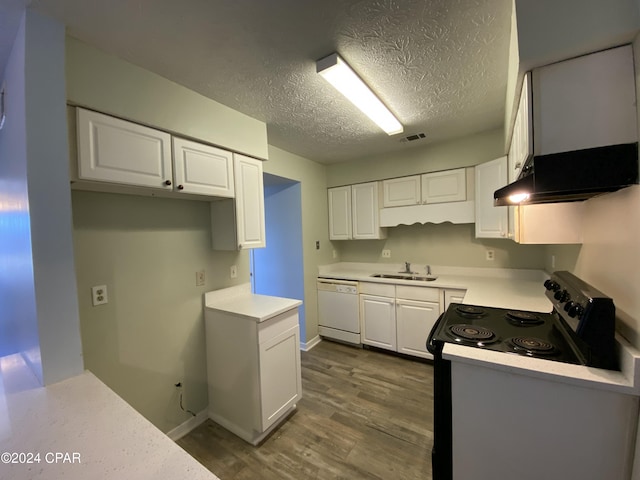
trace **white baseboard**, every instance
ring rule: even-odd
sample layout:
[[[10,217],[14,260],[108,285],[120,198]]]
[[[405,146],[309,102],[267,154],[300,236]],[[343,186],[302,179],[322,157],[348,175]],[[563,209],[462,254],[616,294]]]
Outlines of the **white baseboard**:
[[[208,418],[207,409],[205,409],[176,427],[171,430],[166,434],[171,440],[176,441],[193,430],[200,425],[205,422]]]
[[[313,338],[308,342],[302,342],[300,343],[300,347],[302,351],[308,351],[312,349],[314,347],[321,342],[321,338],[318,334],[317,336]]]

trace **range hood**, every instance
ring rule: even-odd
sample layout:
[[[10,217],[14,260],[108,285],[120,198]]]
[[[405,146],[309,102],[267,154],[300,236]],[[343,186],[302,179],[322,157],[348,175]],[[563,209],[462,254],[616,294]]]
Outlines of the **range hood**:
[[[639,183],[638,160],[638,142],[535,156],[531,157],[526,163],[516,181],[494,192],[494,206],[505,206],[517,204],[533,204],[567,202],[584,200],[599,194],[615,191],[628,186]]]

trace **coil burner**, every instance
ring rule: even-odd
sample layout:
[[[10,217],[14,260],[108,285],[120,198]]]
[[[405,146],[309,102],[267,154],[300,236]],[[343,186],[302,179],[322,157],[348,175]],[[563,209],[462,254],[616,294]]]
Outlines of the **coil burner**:
[[[538,338],[528,337],[513,337],[506,341],[514,348],[516,352],[529,356],[550,355],[554,355],[558,353],[558,349],[551,343]]]
[[[457,342],[469,341],[475,343],[480,346],[487,343],[495,342],[497,338],[494,332],[487,328],[479,326],[463,324],[449,326],[449,332]]]
[[[538,315],[532,312],[520,311],[507,311],[505,316],[510,323],[517,326],[532,326],[544,324],[544,320]]]
[[[486,313],[484,309],[480,307],[471,305],[458,305],[455,310],[461,317],[471,319],[476,319],[484,317]]]

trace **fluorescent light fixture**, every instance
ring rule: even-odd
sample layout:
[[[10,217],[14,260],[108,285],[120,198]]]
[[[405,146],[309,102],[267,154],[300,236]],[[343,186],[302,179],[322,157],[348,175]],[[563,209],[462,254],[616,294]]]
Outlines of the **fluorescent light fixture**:
[[[335,88],[364,113],[389,135],[399,134],[403,132],[403,127],[396,118],[349,66],[336,52],[330,55],[321,59],[316,62],[317,72]]]

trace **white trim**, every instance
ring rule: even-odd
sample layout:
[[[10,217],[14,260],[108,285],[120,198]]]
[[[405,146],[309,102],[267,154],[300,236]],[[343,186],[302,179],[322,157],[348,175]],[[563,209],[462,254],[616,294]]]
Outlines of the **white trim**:
[[[317,345],[322,341],[320,336],[318,335],[317,335],[308,342],[300,342],[300,349],[305,352],[310,350]]]
[[[207,409],[204,409],[195,416],[193,416],[181,424],[174,428],[165,434],[172,440],[176,441],[184,436],[189,433],[203,423],[208,419]]]

